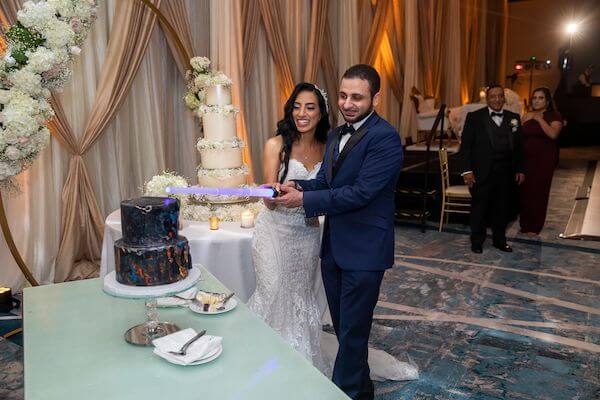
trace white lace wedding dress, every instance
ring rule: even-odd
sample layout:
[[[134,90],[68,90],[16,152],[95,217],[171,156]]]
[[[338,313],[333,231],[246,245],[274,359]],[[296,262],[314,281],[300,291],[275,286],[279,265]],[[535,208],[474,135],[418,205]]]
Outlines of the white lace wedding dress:
[[[322,331],[321,321],[327,306],[321,277],[319,256],[321,239],[318,219],[306,219],[303,207],[290,209],[278,207],[272,210],[266,209],[260,213],[256,220],[253,241],[253,261],[256,272],[256,289],[248,303],[249,308],[260,316],[296,350],[306,358],[325,375],[331,377],[332,370],[338,345],[336,337]],[[371,371],[371,378],[375,380],[408,380],[419,378],[415,365],[398,361],[392,356],[382,351],[369,348],[369,363]],[[322,163],[317,164],[312,171],[308,171],[300,161],[290,158],[288,175],[285,180],[298,179],[306,180],[315,178]]]
[[[315,290],[315,282],[321,285],[319,265],[320,231],[317,219],[306,219],[303,207],[290,209],[279,206],[272,210],[266,209],[259,214],[255,223],[255,230],[253,240],[253,260],[256,272],[256,289],[248,303],[249,308],[259,315],[293,347],[323,372],[328,372],[323,359],[320,346],[321,340],[321,312],[324,306],[318,307]],[[315,178],[321,163],[317,164],[312,171],[308,171],[300,161],[291,158],[286,179],[310,179]]]

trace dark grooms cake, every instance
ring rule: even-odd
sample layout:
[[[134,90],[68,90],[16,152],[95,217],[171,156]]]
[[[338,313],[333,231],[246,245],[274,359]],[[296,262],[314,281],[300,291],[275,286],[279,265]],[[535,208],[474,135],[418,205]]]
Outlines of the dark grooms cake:
[[[115,258],[116,280],[120,283],[133,286],[153,286],[173,283],[185,279],[191,266],[191,259],[187,238],[178,234],[179,200],[165,197],[142,197],[121,202],[121,220],[123,237],[115,242]]]

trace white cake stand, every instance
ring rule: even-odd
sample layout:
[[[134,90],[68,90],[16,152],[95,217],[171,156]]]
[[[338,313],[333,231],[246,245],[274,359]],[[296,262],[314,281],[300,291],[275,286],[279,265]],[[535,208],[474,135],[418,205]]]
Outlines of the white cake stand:
[[[154,339],[165,336],[180,330],[178,326],[170,322],[159,322],[156,307],[156,299],[159,297],[171,296],[186,290],[194,286],[201,279],[200,264],[196,264],[188,271],[188,275],[184,280],[170,284],[155,286],[130,286],[119,283],[116,279],[116,272],[114,271],[108,274],[104,277],[103,291],[111,296],[130,299],[145,299],[147,322],[132,327],[125,332],[124,337],[127,342],[135,345],[150,346]]]

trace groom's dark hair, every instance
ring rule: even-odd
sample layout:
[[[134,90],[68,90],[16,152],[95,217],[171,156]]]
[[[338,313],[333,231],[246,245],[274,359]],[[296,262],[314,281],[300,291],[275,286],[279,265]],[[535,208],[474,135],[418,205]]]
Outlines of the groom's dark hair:
[[[348,79],[357,78],[368,81],[370,88],[371,96],[373,96],[380,91],[380,84],[381,80],[379,75],[377,71],[371,66],[366,64],[357,64],[347,69],[341,79]]]

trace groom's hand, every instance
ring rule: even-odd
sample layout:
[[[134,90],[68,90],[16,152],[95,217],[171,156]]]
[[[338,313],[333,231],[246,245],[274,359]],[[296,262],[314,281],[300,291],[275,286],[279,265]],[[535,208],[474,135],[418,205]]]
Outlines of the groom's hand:
[[[303,192],[298,190],[293,187],[295,186],[294,182],[288,182],[292,185],[285,184],[280,186],[280,190],[281,194],[273,200],[277,205],[282,205],[287,208],[294,208],[302,206],[303,202]]]

